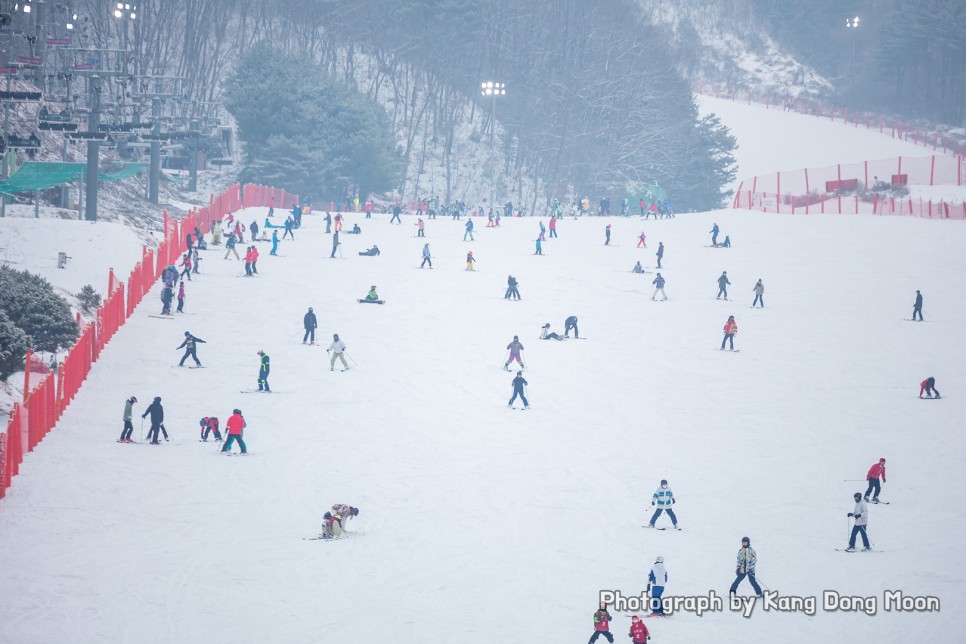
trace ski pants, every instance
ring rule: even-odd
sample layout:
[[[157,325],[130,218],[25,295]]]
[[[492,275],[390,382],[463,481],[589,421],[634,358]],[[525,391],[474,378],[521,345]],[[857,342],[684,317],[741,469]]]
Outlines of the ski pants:
[[[196,354],[196,347],[185,348],[185,352],[178,366],[184,366],[184,363],[189,356],[193,359],[197,366],[201,366],[200,360],[198,358]]]
[[[330,221],[326,221],[326,229],[325,233],[327,234],[331,234],[331,223]]]
[[[159,432],[163,432],[165,438],[167,441],[168,436],[162,422],[157,424],[156,425],[153,421],[148,434],[148,439],[153,443],[159,443]]]
[[[285,228],[282,239],[284,240],[287,237],[291,237],[292,240],[294,240],[294,235],[291,228]],[[338,225],[337,228],[338,230]]]
[[[226,250],[225,258],[223,259],[228,259],[229,255],[233,253],[235,255],[236,259],[241,259],[237,251],[234,246],[230,247]]]
[[[715,246],[717,245],[717,239],[718,233],[713,233],[712,238],[712,245]]]
[[[657,268],[661,268],[662,255],[657,255]]]
[[[651,612],[664,615],[663,604],[661,600],[664,590],[664,586],[651,586],[651,600],[650,604]]]
[[[730,349],[734,350],[733,342],[734,334],[725,334],[721,346],[722,351],[725,347],[726,342],[730,343]]]
[[[330,359],[330,370],[334,370],[334,366],[337,358],[342,362],[344,369],[350,368],[345,359],[343,352],[334,352]]]
[[[265,391],[270,391],[269,383],[268,382],[269,370],[260,367],[258,379],[258,387],[260,391],[264,388]]]
[[[525,396],[524,392],[522,388],[518,389],[514,388],[513,395],[509,401],[508,405],[512,405],[518,396],[521,400],[525,406],[528,406],[528,401]]]
[[[607,639],[608,642],[613,643],[614,641],[613,635],[607,631],[601,631],[597,630],[590,638],[588,644],[594,644],[598,638],[602,636]]]
[[[206,426],[202,432],[201,436],[202,440],[207,440],[209,433],[213,432],[215,439],[221,441],[222,437],[218,429]]]
[[[753,309],[756,304],[760,303],[762,308],[764,307],[763,296],[764,295],[756,295],[754,300],[753,303]]]
[[[431,259],[429,256],[424,256],[420,268],[424,267],[428,262],[430,268],[432,268],[432,264]]]
[[[646,248],[646,244],[644,240],[643,239],[639,239],[639,240],[636,247],[640,248],[642,246]]]
[[[726,284],[725,286],[721,286],[719,287],[719,291],[716,298],[720,299],[723,295],[725,300],[726,298],[727,300],[727,291]]]
[[[658,292],[662,295],[662,300],[667,300],[667,298],[663,287],[657,287],[659,288],[655,288],[654,295],[650,298],[654,301]]]
[[[746,573],[738,573],[736,578],[732,585],[731,585],[729,593],[734,594],[737,590],[740,583],[747,577],[755,591],[756,595],[762,595],[762,591],[755,578],[755,574],[753,571]]]
[[[671,519],[674,526],[677,526],[677,520],[673,510],[669,507],[665,508],[658,507],[655,511],[651,518],[649,522],[650,526],[654,526],[656,521],[660,516],[662,512],[666,512]]]
[[[178,303],[177,312],[183,312],[184,306],[184,298],[178,298]]]
[[[270,255],[276,255],[277,253],[278,244],[277,242],[273,242],[272,249],[271,247]]]
[[[246,276],[252,276],[253,274],[252,269],[252,265],[250,262],[246,262],[245,265]]]
[[[605,245],[609,245],[610,243],[610,234],[607,234],[606,237],[604,246]]]
[[[551,228],[549,231],[549,236],[552,238],[557,238],[558,236],[555,228]]]
[[[229,452],[231,449],[235,440],[237,440],[240,447],[241,453],[247,453],[247,447],[245,443],[241,434],[229,434],[225,443],[222,448],[221,452]]]
[[[134,429],[132,421],[129,419],[125,419],[124,424],[121,435],[121,440],[130,440]]]
[[[303,343],[309,340],[314,343],[315,341],[315,328],[308,328],[305,330],[305,334],[303,338]]]
[[[183,279],[186,275],[189,281],[191,281],[191,267],[189,266],[185,266],[180,275]]]
[[[920,306],[915,306],[913,311],[912,320],[916,320],[918,314],[918,320],[921,321],[923,320],[921,308]]]
[[[391,218],[389,224],[393,223],[393,221],[396,221],[401,224],[401,219],[398,212],[394,212]]]
[[[424,233],[424,229],[418,229],[417,232],[417,237],[425,237]]]
[[[516,286],[508,288],[505,295],[505,299],[515,299],[520,300],[520,295],[518,290]]]
[[[466,230],[463,241],[466,241],[467,236],[469,236],[471,242],[472,241],[474,240],[472,230]]]
[[[505,364],[505,367],[508,367],[511,363],[515,361],[519,363],[521,367],[523,367],[522,358],[520,354],[515,354],[511,353],[508,358]]]
[[[579,332],[578,327],[576,322],[565,322],[565,337],[569,337],[569,333],[571,329],[574,331],[574,337],[579,339]]]
[[[868,487],[864,495],[864,496],[868,500],[870,493],[874,493],[872,498],[877,500],[879,495],[881,491],[881,487],[880,482],[878,477],[874,478],[868,478]]]
[[[855,525],[852,530],[849,545],[850,548],[855,548],[856,535],[861,535],[864,547],[869,549],[870,545],[867,535],[865,525]]]

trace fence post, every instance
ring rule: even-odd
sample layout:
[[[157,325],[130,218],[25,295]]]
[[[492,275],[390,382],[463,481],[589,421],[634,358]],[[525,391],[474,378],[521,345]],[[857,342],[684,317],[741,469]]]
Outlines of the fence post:
[[[30,369],[33,353],[32,347],[28,346],[27,353],[25,359],[24,387],[23,394],[23,400],[26,401],[30,392],[30,375],[31,369]]]
[[[929,185],[932,186],[934,185],[935,157],[935,154],[931,158],[930,182]]]
[[[777,179],[776,202],[776,212],[780,214],[781,194],[781,183],[780,185],[781,174],[779,171],[777,174]]]

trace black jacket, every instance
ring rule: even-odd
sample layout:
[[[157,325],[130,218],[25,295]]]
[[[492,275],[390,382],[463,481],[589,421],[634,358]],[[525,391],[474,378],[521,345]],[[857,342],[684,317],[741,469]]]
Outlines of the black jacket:
[[[147,417],[150,413],[152,424],[159,424],[163,422],[164,416],[163,408],[160,402],[154,400],[146,409],[142,417],[143,418]]]
[[[317,328],[317,319],[314,312],[308,312],[304,317],[303,321],[305,330],[306,328],[307,330]]]

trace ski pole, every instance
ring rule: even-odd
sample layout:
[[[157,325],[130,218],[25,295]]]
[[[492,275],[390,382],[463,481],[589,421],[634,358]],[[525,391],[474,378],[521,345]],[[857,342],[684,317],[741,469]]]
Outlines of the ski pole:
[[[345,354],[354,365],[358,367],[358,365],[354,359],[350,356],[346,350]]]
[[[842,481],[845,482],[863,482],[867,480],[865,479],[846,479]]]
[[[144,424],[144,419],[142,416],[141,420],[140,433],[142,436],[142,440],[141,442],[143,443],[146,437],[144,434],[143,428]]]

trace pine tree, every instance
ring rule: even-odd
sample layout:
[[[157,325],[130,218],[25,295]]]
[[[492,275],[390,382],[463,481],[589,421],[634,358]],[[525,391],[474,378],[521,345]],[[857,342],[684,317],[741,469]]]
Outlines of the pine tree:
[[[24,358],[28,348],[28,340],[23,331],[16,327],[4,313],[0,310],[0,380],[5,380],[13,373],[23,368],[24,364]]]
[[[24,333],[35,350],[53,352],[69,345],[77,338],[78,329],[69,304],[65,298],[56,294],[52,286],[46,279],[25,271],[20,271],[4,266],[0,266],[0,312],[4,313],[10,322]]]

